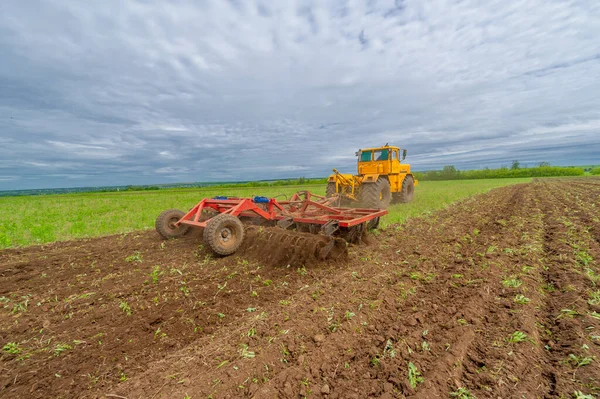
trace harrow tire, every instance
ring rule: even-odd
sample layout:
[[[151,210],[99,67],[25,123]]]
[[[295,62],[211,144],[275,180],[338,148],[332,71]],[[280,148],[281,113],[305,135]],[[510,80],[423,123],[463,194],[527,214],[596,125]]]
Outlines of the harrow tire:
[[[411,202],[414,197],[414,180],[412,176],[406,176],[402,183],[402,188],[400,192],[394,194],[394,202],[405,203]]]
[[[360,206],[366,208],[373,208],[386,209],[390,203],[391,199],[391,195],[390,182],[385,178],[381,177],[374,183],[365,183],[361,185],[359,195],[360,201]]]
[[[336,184],[335,182],[331,182],[327,184],[326,191],[326,198],[328,198],[333,197],[336,193]]]
[[[204,242],[209,246],[212,251],[218,255],[225,256],[233,254],[238,249],[242,242],[244,237],[244,228],[242,223],[237,217],[227,214],[219,214],[208,221],[207,225],[203,233]]]
[[[189,225],[181,225],[178,227],[173,224],[179,220],[186,214],[182,211],[177,209],[170,209],[161,213],[157,218],[155,222],[155,228],[158,233],[165,239],[176,238],[181,236],[187,233],[189,229]]]

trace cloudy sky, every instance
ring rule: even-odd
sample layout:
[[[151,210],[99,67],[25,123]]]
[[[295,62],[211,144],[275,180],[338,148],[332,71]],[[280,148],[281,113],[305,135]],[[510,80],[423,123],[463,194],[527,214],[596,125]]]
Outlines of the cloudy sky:
[[[600,2],[596,0],[390,0],[288,1],[280,0],[146,1],[1,0],[0,5],[0,189],[258,179],[327,175],[334,166],[348,172],[355,170],[354,152],[361,147],[394,144],[407,149],[413,169],[424,170],[452,164],[462,169],[508,165],[513,158],[530,165],[543,161],[562,165],[600,163]]]

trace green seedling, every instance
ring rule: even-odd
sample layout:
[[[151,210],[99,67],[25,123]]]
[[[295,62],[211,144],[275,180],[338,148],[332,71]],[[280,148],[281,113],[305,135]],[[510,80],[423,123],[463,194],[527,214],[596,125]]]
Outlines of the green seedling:
[[[19,354],[21,351],[20,345],[18,343],[12,342],[8,342],[10,343],[5,344],[2,349],[5,352],[11,354]]]
[[[515,332],[511,334],[511,335],[507,340],[508,342],[513,343],[519,343],[529,339],[528,338],[527,334],[524,333],[520,331],[515,331]]]
[[[585,270],[585,274],[594,284],[600,282],[600,274],[597,273],[592,269],[588,267]]]
[[[424,380],[420,373],[416,367],[412,362],[408,362],[408,379],[410,386],[415,390],[418,384],[423,382]]]
[[[384,357],[387,356],[388,356],[391,358],[395,358],[396,354],[396,352],[392,342],[389,338],[386,343],[386,345],[383,352]]]
[[[526,304],[530,302],[531,300],[523,295],[521,294],[519,294],[514,297],[513,301],[518,304]]]
[[[576,259],[578,263],[579,264],[583,266],[588,266],[593,260],[593,258],[587,251],[583,250],[576,250],[575,253]]]
[[[248,350],[248,345],[246,344],[242,344],[240,350],[241,356],[248,359],[256,357],[255,356],[255,352],[251,351]]]
[[[143,259],[142,261],[143,258],[140,252],[139,251],[135,251],[133,254],[125,258],[125,261],[128,262],[135,262],[142,263]]]
[[[181,285],[180,290],[186,297],[189,296],[190,292],[190,290],[185,281],[180,282]]]
[[[566,361],[568,363],[572,366],[576,368],[591,364],[592,363],[594,359],[591,357],[577,356],[574,354],[569,354],[569,355]]]
[[[503,279],[502,283],[504,287],[511,288],[517,288],[523,284],[521,280],[517,277],[511,276],[512,277],[507,277]]]
[[[131,316],[132,312],[130,307],[128,303],[123,301],[124,302],[120,302],[119,307],[127,316]]]
[[[70,345],[66,344],[60,344],[60,343],[56,345],[53,354],[54,352],[54,356],[58,356],[62,353],[68,350],[71,350],[72,348]]]
[[[583,392],[579,391],[574,391],[573,395],[574,399],[596,399],[595,396],[594,396],[590,394],[584,394]]]
[[[593,311],[588,313],[590,317],[594,318],[598,320],[600,320],[600,313],[596,312],[597,311]]]
[[[600,290],[596,290],[589,293],[589,295],[588,304],[593,305],[595,306],[600,305]]]
[[[18,302],[13,305],[12,312],[13,314],[25,312],[27,311],[29,302],[31,295],[32,294],[27,294],[29,295],[21,296],[22,301]]]
[[[215,295],[215,297],[222,291],[227,287],[227,282],[223,283],[225,284],[217,284],[217,287],[218,289]]]
[[[463,387],[459,387],[457,390],[449,393],[449,396],[454,398],[461,399],[476,399],[476,397],[475,396],[471,394],[469,390]]]
[[[574,318],[572,317],[577,316],[580,314],[576,311],[571,309],[563,309],[562,308],[561,313],[557,318],[557,319],[564,316],[565,317]]]
[[[374,367],[379,367],[381,363],[380,358],[379,360],[379,355],[376,355],[376,357],[372,358],[370,361],[371,366]]]
[[[159,280],[159,277],[164,273],[161,271],[161,267],[159,265],[155,265],[157,266],[154,266],[153,270],[150,274],[151,279],[153,284],[157,284]]]

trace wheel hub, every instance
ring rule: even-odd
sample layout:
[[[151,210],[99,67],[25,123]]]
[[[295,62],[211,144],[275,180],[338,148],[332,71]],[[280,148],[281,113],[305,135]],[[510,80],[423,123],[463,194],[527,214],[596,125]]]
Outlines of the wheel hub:
[[[173,230],[177,229],[177,226],[174,224],[180,219],[176,218],[171,218],[168,223],[168,227]]]
[[[228,228],[223,228],[220,233],[220,236],[222,241],[227,242],[232,234],[232,231]]]

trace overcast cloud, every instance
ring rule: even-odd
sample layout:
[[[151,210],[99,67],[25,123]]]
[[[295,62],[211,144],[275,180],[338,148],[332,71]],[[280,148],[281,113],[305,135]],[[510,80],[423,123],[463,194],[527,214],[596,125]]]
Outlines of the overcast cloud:
[[[413,169],[424,170],[452,164],[461,169],[507,165],[515,158],[524,163],[581,164],[600,163],[600,1],[516,0],[246,1],[140,1],[4,0],[0,2],[0,189],[261,179],[300,176],[326,176],[334,166],[350,173],[355,170],[354,152],[361,147],[392,144],[407,148]]]

